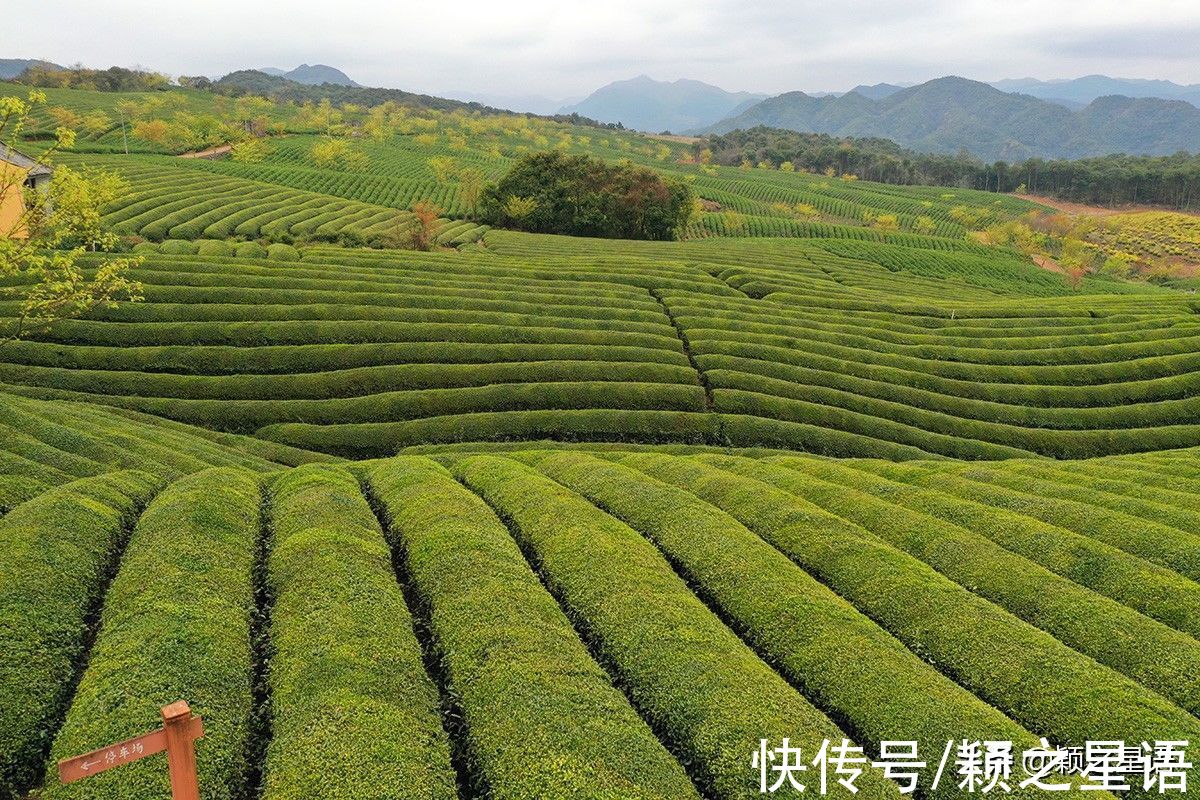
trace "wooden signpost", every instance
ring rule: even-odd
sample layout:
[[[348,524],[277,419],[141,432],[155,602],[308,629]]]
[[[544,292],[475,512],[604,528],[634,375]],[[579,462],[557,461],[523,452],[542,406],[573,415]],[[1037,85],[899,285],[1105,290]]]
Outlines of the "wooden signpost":
[[[199,792],[194,744],[194,740],[203,737],[202,718],[193,716],[187,701],[178,701],[162,708],[163,727],[140,736],[58,762],[60,780],[64,785],[166,750],[171,783],[173,800],[199,800]]]

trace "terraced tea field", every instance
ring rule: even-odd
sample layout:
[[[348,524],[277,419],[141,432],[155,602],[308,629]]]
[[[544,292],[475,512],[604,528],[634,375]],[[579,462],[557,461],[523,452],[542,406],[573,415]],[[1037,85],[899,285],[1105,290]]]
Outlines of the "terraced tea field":
[[[1089,739],[1189,739],[1199,736],[1200,517],[1194,509],[1200,460],[1190,451],[1055,465],[1023,459],[986,467],[956,463],[641,453],[523,451],[508,456],[454,453],[262,472],[262,463],[204,468],[172,481],[133,469],[58,480],[40,492],[6,477],[12,507],[0,522],[10,555],[0,564],[0,609],[24,624],[0,629],[0,740],[5,780],[27,786],[51,760],[152,727],[159,705],[184,695],[207,722],[198,757],[206,797],[237,797],[261,774],[264,797],[657,797],[750,797],[760,791],[749,758],[760,739],[853,740],[875,758],[882,739],[913,739],[936,754],[948,739],[1079,742]],[[68,787],[46,780],[46,798],[153,796],[166,791],[166,772],[146,761]],[[897,797],[896,786],[869,771],[857,784],[867,797]],[[70,406],[31,404],[17,425]],[[220,446],[196,457],[225,465],[236,457]],[[100,614],[97,634],[84,624],[93,609]]]
[[[749,798],[763,795],[752,754],[787,737],[811,758],[824,739],[860,747],[867,762],[885,758],[884,741],[916,741],[921,756],[916,797],[940,800],[966,793],[938,767],[948,742],[1011,741],[1016,749],[1200,738],[1200,301],[1186,288],[1086,277],[1076,285],[970,233],[1034,207],[1020,198],[693,163],[683,143],[517,117],[403,111],[390,135],[346,137],[363,157],[336,168],[314,164],[310,110],[284,106],[261,160],[181,160],[149,146],[118,153],[111,130],[98,132],[64,162],[121,171],[130,187],[101,217],[142,260],[130,271],[145,299],[105,306],[0,345],[0,800],[164,797],[169,789],[161,759],[151,759],[62,786],[54,761],[155,728],[160,706],[184,697],[206,722],[197,753],[205,800]],[[522,153],[553,148],[650,166],[690,182],[706,206],[678,242],[643,242],[544,236],[490,229],[471,220],[470,181],[500,177]],[[442,207],[433,253],[384,248],[415,223],[408,209],[422,199]],[[82,113],[111,107],[118,95],[57,90],[51,101]],[[865,763],[857,797],[899,798],[901,785]],[[0,277],[0,323],[16,317],[29,284]],[[1159,795],[1153,783],[1110,795],[1071,773],[1069,796]],[[89,275],[115,256],[88,252],[79,261]],[[185,93],[197,115],[225,100]],[[1009,795],[1039,796],[1013,772]],[[813,764],[804,796],[821,794]],[[827,793],[852,796],[832,778]]]
[[[1196,301],[1183,293],[1095,280],[1080,294],[1032,265],[977,254],[969,244],[945,251],[827,240],[626,244],[493,232],[470,253],[432,254],[310,248],[299,262],[153,254],[135,271],[147,300],[62,323],[30,340],[7,344],[0,358],[0,380],[6,392],[100,403],[196,425],[348,457],[380,457],[422,443],[507,440],[630,441],[796,449],[838,456],[1005,458],[1035,455],[1081,458],[1200,444],[1195,379],[1200,326]]]

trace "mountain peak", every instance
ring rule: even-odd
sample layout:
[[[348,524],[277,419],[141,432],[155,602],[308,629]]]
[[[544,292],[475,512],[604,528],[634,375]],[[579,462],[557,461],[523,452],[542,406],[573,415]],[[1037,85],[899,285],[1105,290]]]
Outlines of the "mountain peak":
[[[1023,159],[1028,157],[1077,158],[1119,152],[1150,155],[1168,155],[1180,150],[1197,150],[1195,130],[1200,129],[1200,109],[1177,100],[1104,96],[1075,111],[1059,103],[1025,94],[1008,93],[991,85],[957,76],[947,76],[891,93],[877,101],[856,90],[840,97],[815,98],[797,91],[769,98],[704,130],[716,134],[762,126],[835,136],[888,138],[907,148],[925,152],[954,153],[964,149],[986,161]]]
[[[289,71],[273,67],[260,67],[257,71],[271,76],[283,78],[307,85],[314,85],[329,84],[356,87],[360,85],[339,69],[328,65],[305,63]]]
[[[681,132],[703,127],[741,110],[766,97],[745,92],[731,92],[697,80],[682,78],[671,81],[659,81],[643,74],[630,79],[609,83],[578,103],[563,107],[559,113],[577,113],[603,122],[620,123],[630,128],[652,132],[667,130]]]

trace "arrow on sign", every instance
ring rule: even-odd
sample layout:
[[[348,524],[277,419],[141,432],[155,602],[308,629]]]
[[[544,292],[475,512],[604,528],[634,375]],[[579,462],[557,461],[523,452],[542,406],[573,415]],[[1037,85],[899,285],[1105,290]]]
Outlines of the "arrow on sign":
[[[61,783],[66,784],[165,751],[170,755],[171,745],[164,727],[109,746],[60,761],[58,765]],[[187,705],[174,704],[163,710],[171,709],[175,714],[166,721],[177,728],[176,739],[180,748],[192,749],[192,741],[202,737],[204,733],[202,718],[191,715]]]

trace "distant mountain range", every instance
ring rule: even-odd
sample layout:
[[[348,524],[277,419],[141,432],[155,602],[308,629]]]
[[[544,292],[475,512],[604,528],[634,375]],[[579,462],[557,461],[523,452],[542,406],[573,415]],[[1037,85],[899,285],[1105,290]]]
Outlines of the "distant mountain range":
[[[63,69],[63,67],[52,62],[36,59],[0,59],[0,79],[10,79],[19,75],[28,68],[34,66],[40,66],[48,69],[57,70]]]
[[[441,96],[465,102],[473,102],[496,108],[548,116],[556,114],[564,104],[576,102],[577,98],[569,100],[557,99],[535,94],[514,94],[461,89],[441,92]]]
[[[611,83],[599,89],[580,102],[560,108],[558,113],[576,113],[602,122],[621,123],[626,127],[649,132],[678,131],[705,127],[743,111],[769,95],[744,92],[730,92],[696,80],[657,81],[643,75],[632,79]]]
[[[306,85],[318,85],[327,84],[356,87],[361,86],[339,69],[327,65],[319,64],[311,65],[303,64],[293,70],[287,71],[277,68],[269,67],[259,68],[257,71],[273,76],[285,78]]]
[[[926,152],[957,152],[963,149],[984,160],[1018,160],[1032,157],[1073,158],[1114,153],[1164,155],[1183,150],[1200,152],[1200,108],[1179,100],[1109,96],[1096,99],[1078,111],[1028,95],[1007,93],[981,82],[950,76],[886,93],[880,100],[853,91],[841,96],[814,97],[798,91],[769,98],[698,132],[721,133],[760,125],[841,136],[890,138],[903,146]]]
[[[886,83],[880,83],[872,85],[859,85],[850,91],[873,100],[881,100],[904,89],[905,87],[898,85]],[[819,93],[812,96],[836,96],[836,93]]]
[[[1091,75],[1075,79],[1045,81],[1032,78],[1009,79],[992,82],[992,86],[1007,92],[1017,92],[1070,106],[1082,107],[1101,97],[1117,95],[1133,98],[1157,98],[1171,100],[1181,100],[1200,107],[1200,84],[1183,85],[1164,80],[1132,79],[1113,78],[1102,75]]]

